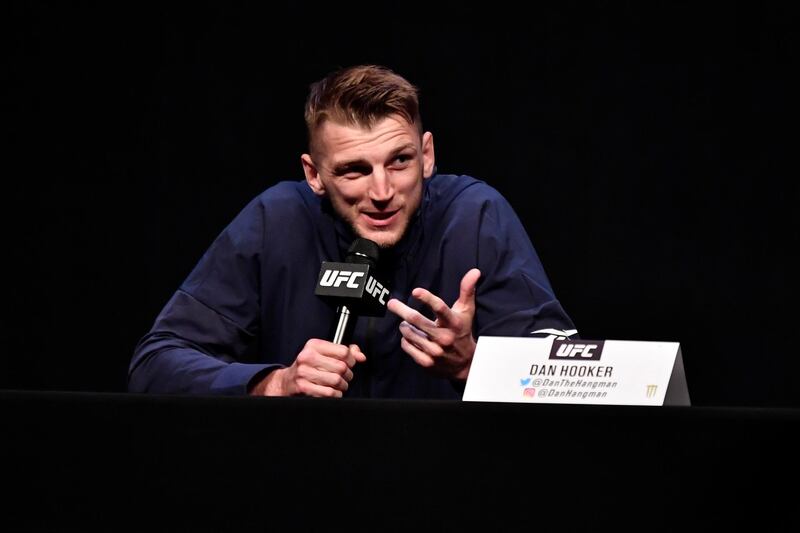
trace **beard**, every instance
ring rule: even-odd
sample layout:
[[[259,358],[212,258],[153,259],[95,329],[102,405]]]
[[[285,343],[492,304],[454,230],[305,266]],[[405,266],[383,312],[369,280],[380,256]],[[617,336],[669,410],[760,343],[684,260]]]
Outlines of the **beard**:
[[[359,237],[365,239],[375,242],[381,250],[389,250],[398,244],[405,236],[408,231],[410,221],[406,220],[398,232],[394,232],[388,240],[384,239],[376,240],[375,233],[379,234],[382,232],[375,232],[371,235],[366,234],[361,230],[350,220],[344,219],[354,234]]]

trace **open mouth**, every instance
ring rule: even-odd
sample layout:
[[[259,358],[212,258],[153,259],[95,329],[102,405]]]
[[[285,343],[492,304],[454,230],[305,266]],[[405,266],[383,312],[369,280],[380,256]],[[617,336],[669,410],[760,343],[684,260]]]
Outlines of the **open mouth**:
[[[395,211],[375,212],[363,212],[362,215],[370,225],[377,226],[386,226],[392,223],[395,219],[399,212],[399,210],[393,210]]]

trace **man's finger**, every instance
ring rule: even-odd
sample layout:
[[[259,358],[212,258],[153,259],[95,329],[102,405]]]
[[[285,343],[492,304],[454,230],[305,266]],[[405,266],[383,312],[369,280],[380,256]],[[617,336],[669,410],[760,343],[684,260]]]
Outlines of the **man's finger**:
[[[412,331],[416,334],[427,339],[430,339],[430,335],[409,323],[404,321],[400,324],[401,329],[402,328],[407,328]]]
[[[402,336],[413,345],[428,355],[433,357],[437,357],[443,354],[442,348],[436,343],[430,340],[427,334],[404,321],[400,326],[400,331]]]
[[[451,324],[454,318],[454,314],[450,308],[443,300],[426,289],[421,288],[417,288],[412,291],[412,295],[419,300],[427,305],[432,309],[439,320],[447,324]]]
[[[297,389],[303,394],[307,396],[322,397],[328,397],[341,398],[343,395],[343,391],[330,387],[317,384],[305,379],[300,379],[297,384]]]
[[[337,372],[328,372],[323,370],[311,369],[305,377],[309,382],[321,386],[333,388],[344,392],[349,388],[348,381],[343,376]]]
[[[481,276],[480,269],[474,268],[467,272],[461,280],[460,289],[460,294],[456,304],[462,307],[474,307],[476,288],[477,283]]]
[[[387,306],[388,310],[394,313],[402,319],[428,334],[432,332],[438,327],[435,323],[414,309],[394,298],[388,302]]]
[[[321,371],[343,375],[352,365],[346,362],[332,357],[323,356],[315,358],[313,365],[313,367]]]
[[[402,337],[401,342],[401,348],[417,362],[421,367],[429,368],[434,365],[434,361],[432,357],[423,352],[406,339]]]
[[[359,346],[355,344],[352,344],[348,347],[350,348],[350,352],[354,359],[354,363],[357,362],[362,363],[366,361],[366,355],[361,351]],[[348,366],[354,366],[354,364]]]
[[[338,360],[347,361],[350,351],[348,347],[344,345],[338,344],[322,339],[311,339],[306,343],[306,347],[311,348],[321,355],[338,359]]]

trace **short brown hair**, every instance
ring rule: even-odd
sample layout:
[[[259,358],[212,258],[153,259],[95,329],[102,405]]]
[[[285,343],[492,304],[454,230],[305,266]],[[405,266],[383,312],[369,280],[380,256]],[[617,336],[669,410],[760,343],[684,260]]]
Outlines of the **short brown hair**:
[[[400,115],[410,123],[415,125],[422,134],[422,124],[419,110],[418,89],[409,82],[386,67],[375,65],[359,65],[338,70],[311,85],[305,108],[305,119],[308,132],[309,150],[313,151],[314,136],[317,129],[327,120],[346,125],[371,127],[378,121],[392,114]]]

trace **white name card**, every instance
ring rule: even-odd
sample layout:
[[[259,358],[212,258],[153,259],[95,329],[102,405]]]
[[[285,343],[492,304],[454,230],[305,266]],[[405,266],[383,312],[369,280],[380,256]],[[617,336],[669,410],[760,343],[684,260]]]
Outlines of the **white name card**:
[[[666,405],[690,405],[689,396],[679,343],[611,340],[600,341],[541,338],[483,336],[479,338],[463,396],[463,401],[570,404],[631,405],[655,406]]]

